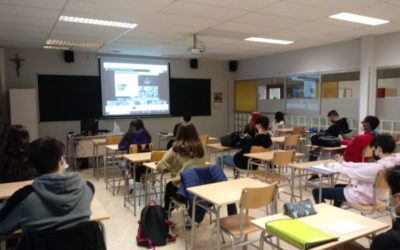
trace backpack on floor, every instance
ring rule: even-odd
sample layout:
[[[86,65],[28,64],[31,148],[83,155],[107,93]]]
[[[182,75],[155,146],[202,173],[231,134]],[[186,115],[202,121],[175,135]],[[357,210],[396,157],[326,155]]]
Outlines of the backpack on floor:
[[[142,210],[140,219],[139,224],[138,233],[136,238],[138,246],[144,246],[148,248],[153,248],[156,246],[161,246],[165,245],[170,242],[175,242],[177,236],[173,236],[169,234],[169,229],[172,223],[168,218],[167,212],[160,206],[154,201],[151,201],[155,204],[151,205],[149,201],[146,207]]]

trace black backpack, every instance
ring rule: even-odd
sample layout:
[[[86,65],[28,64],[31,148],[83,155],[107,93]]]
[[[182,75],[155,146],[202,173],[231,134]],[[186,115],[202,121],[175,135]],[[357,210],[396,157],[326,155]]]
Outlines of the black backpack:
[[[138,246],[144,246],[150,248],[154,248],[154,246],[161,246],[165,245],[170,242],[175,242],[177,236],[173,236],[169,234],[169,227],[173,224],[168,218],[167,212],[163,208],[162,206],[158,206],[156,202],[152,201],[154,204],[150,206],[150,200],[146,207],[142,210],[140,219],[139,224],[138,233],[136,238]]]
[[[311,141],[312,145],[320,146],[325,147],[337,147],[341,146],[341,143],[339,138],[334,136],[328,135],[322,132],[316,134],[311,137]]]

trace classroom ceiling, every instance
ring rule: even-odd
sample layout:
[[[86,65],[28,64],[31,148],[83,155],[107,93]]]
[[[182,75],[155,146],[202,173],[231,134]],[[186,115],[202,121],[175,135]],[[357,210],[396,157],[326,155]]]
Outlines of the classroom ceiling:
[[[376,35],[400,31],[400,0],[0,0],[0,46],[16,48],[42,48],[47,39],[99,42],[104,45],[98,49],[72,49],[77,50],[116,54],[186,58],[203,57],[225,60],[235,60],[266,55],[354,39],[367,35]],[[135,23],[139,25],[133,30],[57,21],[60,15],[83,17]],[[389,20],[390,23],[377,26],[369,26],[330,19],[329,16],[340,12],[349,12]],[[276,39],[293,40],[294,44],[284,45],[263,44],[244,41],[243,39],[251,36],[264,37]],[[206,52],[202,55],[193,55],[188,50],[193,44],[193,33],[206,45]]]

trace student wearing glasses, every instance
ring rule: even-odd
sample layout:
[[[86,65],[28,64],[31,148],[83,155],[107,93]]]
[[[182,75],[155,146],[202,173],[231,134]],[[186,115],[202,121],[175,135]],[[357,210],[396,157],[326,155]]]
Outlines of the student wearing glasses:
[[[322,203],[326,199],[334,201],[334,205],[340,207],[343,201],[344,201],[357,205],[368,205],[373,203],[374,183],[379,171],[391,168],[397,165],[400,165],[400,157],[391,154],[394,152],[396,145],[394,138],[388,134],[383,134],[375,136],[370,145],[373,150],[373,157],[377,162],[365,163],[341,162],[325,164],[334,170],[338,173],[342,174],[350,178],[350,184],[338,184],[331,188],[322,188]],[[319,204],[319,188],[314,188],[312,192],[315,202]],[[385,190],[379,190],[376,197],[380,200],[385,200]]]

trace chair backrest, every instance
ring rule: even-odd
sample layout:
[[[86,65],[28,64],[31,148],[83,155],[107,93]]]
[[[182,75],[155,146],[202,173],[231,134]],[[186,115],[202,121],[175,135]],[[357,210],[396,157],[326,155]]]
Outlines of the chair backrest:
[[[146,144],[131,144],[129,148],[129,152],[130,154],[137,153],[138,153],[138,148],[140,147],[142,150],[146,148]],[[153,144],[152,143],[148,143],[149,149],[149,151],[152,151],[153,147]]]
[[[267,148],[265,148],[261,146],[252,146],[250,152],[251,153],[258,153],[270,151],[272,150],[271,147]]]
[[[151,154],[151,159],[150,161],[158,162],[159,161],[162,159],[166,152],[167,151],[152,151]]]
[[[106,139],[106,145],[109,145],[118,144],[121,140],[123,136],[121,135],[113,135],[111,136],[107,136]]]
[[[362,153],[362,162],[365,162],[366,157],[367,158],[371,158],[373,156],[373,152],[372,148],[368,145],[369,146],[365,147]]]
[[[385,177],[385,173],[384,171],[380,171],[377,176],[375,180],[374,187],[375,191],[377,189],[388,189],[389,187]]]
[[[241,210],[242,209],[255,209],[259,208],[264,207],[272,203],[275,199],[277,195],[278,188],[278,184],[279,183],[275,182],[265,187],[253,188],[244,188],[242,192],[240,203]]]
[[[299,126],[301,127],[293,127],[293,131],[292,133],[293,135],[298,134],[302,134],[305,130],[304,126]]]
[[[284,145],[284,147],[290,147],[297,146],[300,140],[300,134],[292,134],[294,135],[289,135],[285,136]]]
[[[199,135],[200,139],[201,142],[205,145],[208,143],[209,139],[209,135]]]
[[[77,249],[98,250],[106,250],[102,225],[94,221],[89,221],[87,222],[83,222],[75,226],[64,229],[56,230],[35,231],[31,231],[23,234],[20,242],[16,250],[42,250],[65,249]]]
[[[274,152],[272,163],[275,166],[280,166],[289,164],[293,162],[295,155],[295,150],[290,150],[286,151],[278,151]]]

